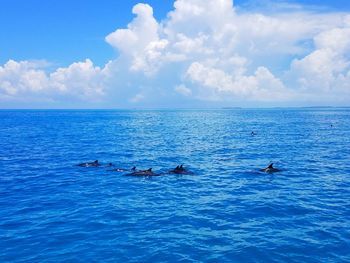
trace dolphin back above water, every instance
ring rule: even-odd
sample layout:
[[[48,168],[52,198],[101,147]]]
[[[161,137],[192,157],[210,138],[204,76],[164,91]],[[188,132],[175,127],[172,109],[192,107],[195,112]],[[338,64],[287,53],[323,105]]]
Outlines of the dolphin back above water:
[[[269,166],[263,169],[260,169],[259,171],[267,173],[272,173],[279,172],[282,170],[273,167],[273,163],[272,162]]]
[[[170,171],[170,173],[175,174],[191,174],[193,173],[184,168],[182,164],[180,165],[179,165],[174,169]]]
[[[95,162],[87,162],[78,164],[77,166],[84,167],[96,167],[100,166],[100,164],[98,160],[93,161]]]
[[[149,170],[144,170],[136,171],[136,167],[134,171],[134,172],[127,174],[125,175],[128,176],[157,176],[161,174],[154,173],[152,170],[152,168],[147,169]]]

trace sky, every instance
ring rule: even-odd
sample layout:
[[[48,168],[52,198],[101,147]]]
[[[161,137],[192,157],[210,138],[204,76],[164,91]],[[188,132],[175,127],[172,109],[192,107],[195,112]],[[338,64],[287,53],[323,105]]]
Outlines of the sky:
[[[186,108],[211,107],[346,106],[350,106],[350,1],[312,0],[275,1],[271,0],[146,0],[141,2],[137,0],[120,1],[110,0],[52,0],[48,1],[34,0],[0,0],[0,108]]]

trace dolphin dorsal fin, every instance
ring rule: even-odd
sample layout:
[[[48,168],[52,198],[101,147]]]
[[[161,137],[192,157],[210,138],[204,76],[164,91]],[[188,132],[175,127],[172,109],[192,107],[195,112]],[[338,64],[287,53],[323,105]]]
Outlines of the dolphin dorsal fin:
[[[96,160],[93,162],[97,164],[98,162],[98,160]]]
[[[152,172],[152,168],[150,168],[146,171],[151,172]]]
[[[135,171],[136,170],[136,166],[134,166],[131,170]]]
[[[273,163],[272,163],[267,167],[271,169],[273,168]]]
[[[181,164],[180,167],[181,170],[183,168],[183,164]]]

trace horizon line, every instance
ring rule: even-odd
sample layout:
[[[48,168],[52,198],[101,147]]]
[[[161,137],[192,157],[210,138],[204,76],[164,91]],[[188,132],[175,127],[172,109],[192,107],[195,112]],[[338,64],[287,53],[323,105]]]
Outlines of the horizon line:
[[[332,109],[341,108],[350,108],[350,106],[265,106],[249,107],[234,106],[230,107],[168,107],[170,108],[164,107],[136,107],[114,108],[0,108],[0,111],[22,111],[26,110],[31,111],[52,111],[56,110],[58,111],[62,110],[71,111],[85,110],[86,111],[92,111],[97,110],[95,111],[122,110],[223,110],[256,109],[311,109],[334,108]]]

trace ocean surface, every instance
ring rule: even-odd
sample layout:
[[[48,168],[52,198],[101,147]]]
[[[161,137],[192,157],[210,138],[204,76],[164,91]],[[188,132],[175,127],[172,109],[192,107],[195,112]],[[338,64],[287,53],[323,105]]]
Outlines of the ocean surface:
[[[335,108],[277,109],[164,110],[70,111],[19,110],[0,112],[0,262],[350,262],[350,108]],[[118,168],[129,169],[134,166],[140,169],[151,168],[164,176],[150,177],[132,177],[120,172],[111,172],[108,167],[77,167],[78,163],[95,160],[105,164],[111,162]],[[194,174],[185,175],[166,174],[181,163]],[[271,162],[282,171],[274,174],[263,173],[258,170],[265,167]]]

